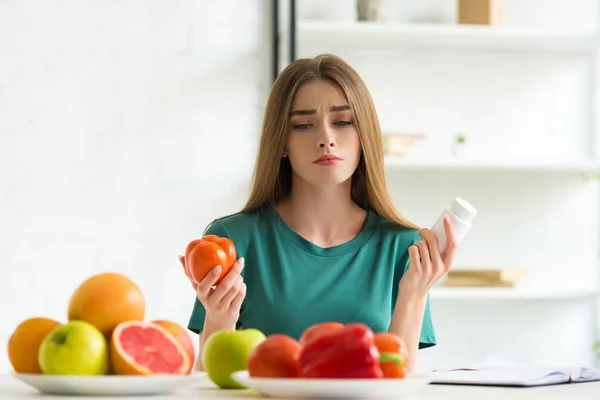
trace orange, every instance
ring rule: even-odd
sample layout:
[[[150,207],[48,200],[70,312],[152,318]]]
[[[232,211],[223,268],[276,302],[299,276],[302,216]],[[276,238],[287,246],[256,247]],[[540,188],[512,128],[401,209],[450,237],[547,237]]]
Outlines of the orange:
[[[186,329],[174,322],[167,320],[155,320],[150,322],[152,322],[161,326],[169,332],[183,347],[190,358],[190,369],[186,372],[190,372],[195,360],[195,351],[193,343]]]
[[[133,320],[143,320],[145,313],[145,300],[141,289],[131,280],[122,274],[111,272],[107,272],[92,276],[80,284],[71,297],[68,307],[68,321],[81,320],[89,322],[102,332],[108,339],[114,328],[121,322]]]
[[[19,324],[11,335],[8,342],[8,354],[9,360],[15,372],[20,373],[27,373],[38,374],[42,373],[38,361],[38,353],[40,345],[49,332],[62,324],[52,319],[41,317],[35,317],[23,321]]]
[[[166,374],[182,375],[188,373],[191,367],[190,358],[183,346],[165,329],[159,325],[151,322],[135,321],[128,321],[118,325],[113,331],[110,343],[110,357],[114,373],[121,375],[143,375]]]

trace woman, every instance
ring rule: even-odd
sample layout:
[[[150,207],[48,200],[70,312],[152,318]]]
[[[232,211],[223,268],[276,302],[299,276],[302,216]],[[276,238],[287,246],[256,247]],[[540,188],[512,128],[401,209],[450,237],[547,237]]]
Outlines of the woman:
[[[402,337],[407,344],[409,356],[408,371],[414,371],[417,349],[435,345],[436,341],[429,309],[428,291],[438,279],[450,269],[456,248],[452,226],[446,221],[447,249],[440,255],[435,235],[428,229],[420,229],[397,213],[387,189],[384,170],[381,131],[372,99],[362,79],[347,63],[335,56],[325,54],[312,59],[299,59],[290,64],[277,78],[267,103],[251,192],[247,203],[239,213],[214,220],[205,233],[228,237],[235,243],[240,259],[218,286],[212,288],[220,272],[219,266],[195,288],[198,295],[187,327],[200,335],[199,355],[207,338],[214,332],[225,329],[256,328],[266,334],[283,333],[298,339],[304,329],[320,321],[364,322],[375,331],[391,331]],[[202,369],[200,356],[195,368]]]

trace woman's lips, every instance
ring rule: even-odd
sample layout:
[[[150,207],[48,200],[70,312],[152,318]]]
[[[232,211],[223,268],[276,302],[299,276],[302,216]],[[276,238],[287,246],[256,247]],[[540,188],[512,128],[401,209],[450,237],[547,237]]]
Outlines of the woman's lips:
[[[332,166],[337,164],[341,162],[343,160],[335,155],[329,154],[328,155],[324,155],[318,158],[313,162],[316,164],[322,166]]]

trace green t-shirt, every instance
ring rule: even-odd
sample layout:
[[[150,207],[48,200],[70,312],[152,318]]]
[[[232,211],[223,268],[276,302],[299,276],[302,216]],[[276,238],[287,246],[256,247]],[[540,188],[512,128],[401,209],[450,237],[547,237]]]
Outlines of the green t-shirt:
[[[245,265],[242,274],[248,290],[240,311],[238,327],[259,329],[266,335],[282,333],[297,339],[306,328],[317,323],[327,321],[337,321],[342,323],[361,322],[371,327],[374,332],[383,332],[388,330],[397,296],[399,282],[409,264],[408,247],[421,239],[416,229],[402,227],[385,220],[369,211],[367,220],[359,234],[351,240],[338,246],[323,248],[308,241],[291,229],[273,209],[267,209],[253,213],[238,213],[213,221],[206,233],[230,238],[236,245],[238,257],[245,257]],[[421,331],[419,348],[424,348],[436,345],[436,340],[430,314],[430,307],[428,298]],[[205,318],[205,309],[196,297],[187,328],[196,333],[202,330]]]

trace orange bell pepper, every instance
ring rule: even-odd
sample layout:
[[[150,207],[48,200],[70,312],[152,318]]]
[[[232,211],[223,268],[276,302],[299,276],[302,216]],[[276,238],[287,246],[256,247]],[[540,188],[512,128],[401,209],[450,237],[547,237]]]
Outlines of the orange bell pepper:
[[[379,363],[384,378],[389,378],[402,379],[406,377],[407,373],[408,352],[404,341],[399,336],[389,332],[379,332],[374,335],[374,342],[380,354]]]

